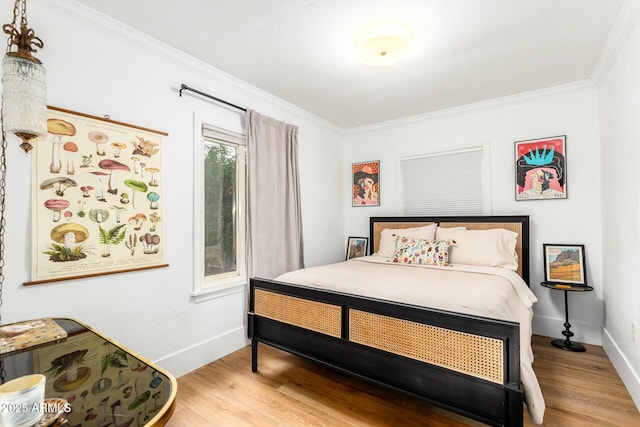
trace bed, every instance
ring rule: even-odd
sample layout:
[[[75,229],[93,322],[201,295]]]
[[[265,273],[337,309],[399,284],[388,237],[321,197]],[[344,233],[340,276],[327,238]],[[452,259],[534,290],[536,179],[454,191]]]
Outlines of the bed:
[[[527,287],[529,279],[529,218],[525,216],[479,216],[472,217],[370,217],[370,255],[335,264],[290,272],[274,280],[251,278],[247,332],[252,344],[252,372],[258,370],[258,343],[267,344],[383,386],[416,396],[444,408],[490,425],[522,426],[525,400],[532,423],[542,423],[544,403],[532,366],[533,356],[530,345],[532,306],[537,300]],[[417,233],[436,230],[440,237],[462,236],[468,246],[445,239],[450,246],[451,262],[457,249],[460,256],[472,245],[466,236],[490,233],[513,239],[511,266],[502,268],[446,262],[441,265],[409,265],[389,258],[389,236],[393,236],[394,248],[403,234]],[[477,251],[471,257],[492,253],[491,249]]]

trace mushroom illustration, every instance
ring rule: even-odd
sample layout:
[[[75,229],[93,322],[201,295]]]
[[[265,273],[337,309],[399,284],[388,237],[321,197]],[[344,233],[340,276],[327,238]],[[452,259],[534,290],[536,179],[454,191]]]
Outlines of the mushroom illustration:
[[[115,205],[112,205],[108,208],[114,211],[116,215],[116,223],[120,223],[121,221],[121,214],[122,212],[126,212],[127,210],[126,208]]]
[[[77,182],[69,178],[65,177],[54,177],[56,178],[51,178],[44,181],[40,184],[40,189],[45,190],[54,188],[56,195],[63,197],[66,189],[70,187],[77,187]]]
[[[73,160],[73,153],[77,152],[78,148],[76,144],[70,141],[67,141],[63,146],[63,150],[67,152],[67,173],[68,175],[72,175],[76,172],[75,171]]]
[[[156,412],[162,408],[162,405],[158,403],[158,399],[159,400],[162,393],[161,389],[160,391],[155,392],[151,397],[154,399],[154,404],[153,408],[150,409],[151,414],[152,413]]]
[[[157,143],[154,143],[148,140],[146,140],[142,137],[137,136],[138,142],[132,141],[130,142],[134,147],[132,154],[145,156],[147,157],[151,157],[155,154],[160,150]]]
[[[90,408],[86,410],[86,416],[84,417],[84,421],[90,421],[94,419],[99,415],[95,413],[94,412],[94,408]],[[88,390],[86,390],[82,393],[85,393],[85,391],[88,395]],[[83,410],[84,408],[84,403],[82,408]]]
[[[157,212],[153,211],[149,216],[149,220],[151,224],[150,232],[151,231],[152,232],[156,231],[156,227],[158,222],[160,222],[160,218],[161,219]]]
[[[65,211],[64,214],[65,219],[68,221],[70,221],[70,220],[73,215],[71,211]]]
[[[150,202],[150,209],[154,209],[152,210],[158,209],[158,207],[157,203],[160,197],[159,193],[154,192],[150,192],[147,194],[147,198]]]
[[[46,372],[58,377],[54,382],[53,389],[58,392],[67,392],[78,388],[87,381],[91,373],[91,369],[85,365],[85,357],[88,352],[87,348],[68,353],[58,357],[51,361],[51,366]]]
[[[140,169],[141,179],[144,179],[144,172],[146,165],[146,163],[142,162],[140,162]]]
[[[74,250],[76,244],[85,241],[89,236],[88,230],[81,225],[73,222],[67,222],[69,223],[64,223],[57,226],[52,229],[50,235],[51,239],[59,243],[62,243],[68,250]]]
[[[76,133],[76,129],[74,125],[61,119],[52,118],[47,120],[47,131],[53,135],[52,161],[50,165],[50,173],[59,173],[62,167],[60,159],[60,148],[62,136],[74,136]]]
[[[81,409],[84,409],[86,406],[86,399],[89,393],[89,391],[88,390],[84,390],[80,395],[82,399],[82,404]],[[89,412],[89,410],[87,410],[87,415]],[[93,414],[96,416],[97,418],[97,414]],[[96,417],[93,417],[89,419],[92,419]],[[89,409],[92,410],[93,410],[93,408]],[[87,420],[85,417],[85,421]]]
[[[145,193],[147,190],[147,186],[144,182],[135,180],[129,180],[131,179],[123,181],[125,185],[133,190],[132,193],[131,199],[133,208],[135,208],[135,192],[140,192]]]
[[[106,209],[98,208],[94,208],[89,211],[89,218],[93,221],[97,223],[101,223],[106,221],[109,217],[109,213]]]
[[[48,209],[53,211],[54,215],[53,216],[53,222],[58,222],[61,218],[61,211],[67,208],[70,204],[69,200],[61,199],[49,199],[44,202],[44,206]]]
[[[128,204],[129,202],[129,197],[127,193],[123,192],[124,193],[121,193],[120,203],[124,204]]]
[[[162,382],[163,380],[162,378],[157,371],[153,371],[152,375],[153,379],[151,381],[149,385],[149,387],[153,388],[157,388]]]
[[[141,236],[139,240],[143,243],[143,252],[146,254],[153,254],[158,253],[159,249],[160,248],[156,246],[160,243],[160,237],[156,234],[147,233]]]
[[[127,410],[132,411],[144,403],[149,399],[150,395],[150,391],[148,390],[141,394],[138,393],[138,391],[137,387],[139,378],[138,377],[135,381],[134,386],[136,394],[136,396],[130,404],[129,405]],[[145,410],[146,412],[146,408],[145,406]]]
[[[107,173],[98,171],[94,171],[92,172],[87,172],[90,174],[94,175],[96,179],[96,190],[95,195],[97,200],[99,201],[106,202],[106,199],[104,198],[103,183],[104,178],[110,174]]]
[[[80,217],[84,217],[86,214],[84,210],[86,203],[86,202],[82,200],[78,200],[77,202],[79,211],[78,211],[77,215]]]
[[[146,170],[146,171],[151,173],[151,178],[149,183],[149,187],[150,186],[158,187],[158,183],[156,179],[155,178],[155,173],[159,172],[159,169],[154,167],[149,167],[144,169]]]
[[[129,218],[129,224],[134,226],[134,230],[140,230],[143,224],[147,219],[146,215],[142,214],[143,213],[139,213],[134,216]]]
[[[100,131],[93,131],[88,134],[90,141],[96,144],[96,148],[97,150],[96,154],[100,156],[104,156],[105,152],[102,146],[108,142],[109,138],[106,134]]]
[[[117,185],[117,180],[116,176],[118,170],[130,171],[129,167],[121,163],[114,160],[108,159],[104,159],[99,162],[98,166],[102,169],[108,170],[110,171],[110,175],[108,183],[108,192],[112,194],[118,194]]]
[[[121,150],[125,148],[126,148],[126,144],[119,142],[114,142],[110,145],[114,148],[114,157],[116,158],[120,157]]]
[[[134,163],[134,173],[136,174],[140,173],[138,171],[138,164],[141,158],[134,156],[130,158]]]
[[[87,198],[90,197],[90,191],[91,191],[95,188],[91,186],[81,186],[80,189],[82,193],[82,196]]]

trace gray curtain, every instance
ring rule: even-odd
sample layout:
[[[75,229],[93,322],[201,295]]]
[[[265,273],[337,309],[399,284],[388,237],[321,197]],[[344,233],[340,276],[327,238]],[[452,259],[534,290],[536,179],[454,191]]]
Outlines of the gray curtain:
[[[298,170],[298,127],[259,114],[252,110],[246,111],[247,157],[248,170],[247,175],[247,269],[248,277],[274,278],[286,272],[304,267],[299,175]]]

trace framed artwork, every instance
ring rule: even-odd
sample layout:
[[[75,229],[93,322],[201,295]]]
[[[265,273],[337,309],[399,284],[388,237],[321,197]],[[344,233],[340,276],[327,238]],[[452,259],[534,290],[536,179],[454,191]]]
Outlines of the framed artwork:
[[[576,285],[587,285],[585,262],[584,245],[576,244],[543,244],[544,255],[545,277],[545,282],[564,283]]]
[[[379,170],[380,161],[368,161],[370,162],[356,163],[352,163],[352,206],[380,206]]]
[[[567,199],[566,178],[566,135],[558,136],[540,139],[520,141],[515,141],[516,186],[516,200],[538,200]]]
[[[32,152],[32,281],[23,284],[28,285],[167,266],[163,261],[164,237],[161,226],[164,191],[161,157],[162,139],[165,133],[54,107],[48,107],[48,134],[38,140]]]
[[[368,238],[364,237],[349,237],[347,247],[346,260],[358,257],[362,257],[367,254],[368,244]]]

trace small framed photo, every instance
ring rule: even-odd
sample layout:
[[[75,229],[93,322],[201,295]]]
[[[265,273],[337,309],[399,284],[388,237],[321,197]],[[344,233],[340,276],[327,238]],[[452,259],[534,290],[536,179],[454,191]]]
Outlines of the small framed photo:
[[[358,257],[362,257],[367,254],[368,244],[368,238],[364,237],[349,237],[348,240],[346,259],[347,260]]]
[[[562,283],[587,286],[585,263],[584,245],[576,244],[543,244],[544,255],[545,277],[545,282]]]
[[[379,177],[380,161],[368,161],[370,162],[352,163],[352,207],[369,206],[380,206],[380,198]]]

